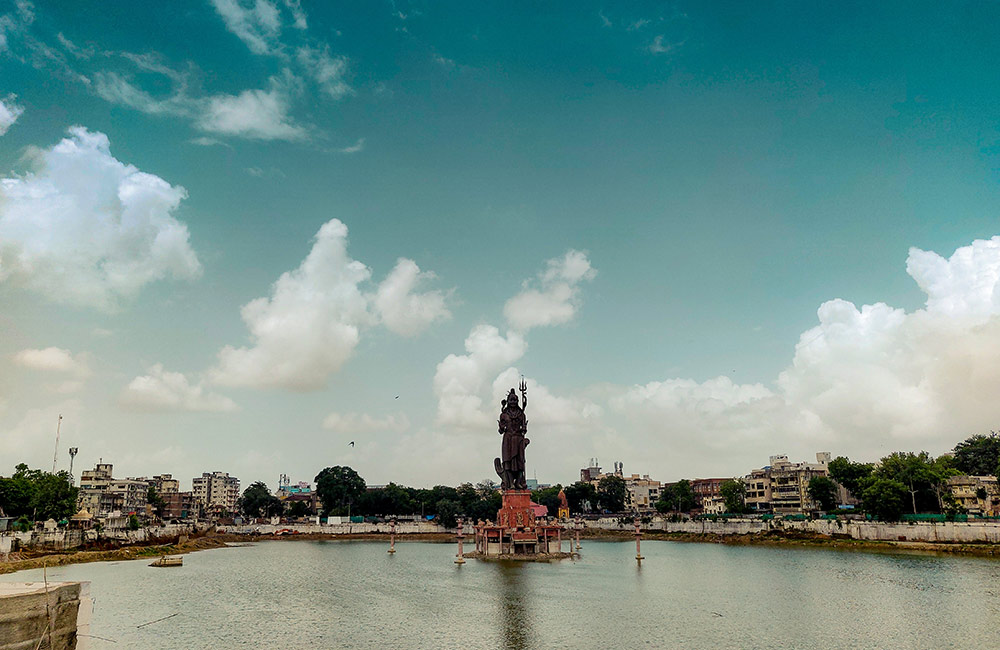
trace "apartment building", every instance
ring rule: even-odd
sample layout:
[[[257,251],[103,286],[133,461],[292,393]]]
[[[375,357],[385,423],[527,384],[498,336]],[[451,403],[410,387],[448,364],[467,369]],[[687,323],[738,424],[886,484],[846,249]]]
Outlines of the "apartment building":
[[[818,510],[818,507],[809,496],[808,487],[811,479],[818,476],[829,476],[828,465],[831,459],[830,452],[818,452],[816,456],[816,463],[791,463],[786,455],[771,456],[769,465],[753,471],[743,478],[746,488],[746,503],[751,510],[761,512],[772,512],[776,514],[802,514]]]
[[[81,474],[77,505],[78,510],[86,510],[94,516],[105,516],[115,512],[127,514],[145,514],[147,499],[148,481],[134,478],[118,479],[113,478],[113,464],[100,462],[91,470],[84,470]]]
[[[985,516],[1000,516],[1000,489],[998,489],[998,479],[994,476],[975,476],[963,475],[948,478],[947,484],[952,496],[960,507],[970,514]]]
[[[235,512],[240,492],[240,480],[224,472],[215,471],[210,473],[206,472],[201,477],[197,477],[192,480],[192,490],[195,502],[205,509],[207,513],[216,515]]]

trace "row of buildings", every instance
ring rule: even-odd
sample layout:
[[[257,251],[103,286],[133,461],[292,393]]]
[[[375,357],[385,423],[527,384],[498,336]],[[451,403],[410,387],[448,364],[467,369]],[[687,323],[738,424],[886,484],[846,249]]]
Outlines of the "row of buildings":
[[[147,516],[153,515],[153,505],[148,502],[151,486],[163,502],[159,515],[163,520],[184,519],[206,516],[217,516],[235,512],[240,494],[240,480],[226,473],[215,471],[192,478],[192,491],[180,491],[180,482],[167,473],[149,478],[145,477],[114,478],[112,464],[99,462],[93,470],[86,470],[81,473],[78,495],[77,510],[81,515],[93,517],[104,517],[116,514]]]
[[[743,478],[747,507],[754,513],[793,514],[806,514],[820,511],[819,505],[812,500],[808,491],[810,481],[816,477],[829,477],[830,452],[818,452],[815,462],[790,462],[786,455],[771,456],[768,465],[752,471]],[[581,469],[580,480],[597,485],[605,476],[616,476],[624,480],[627,489],[626,508],[636,512],[652,512],[664,488],[672,484],[650,479],[649,475],[624,474],[622,463],[616,462],[612,473],[603,473],[596,459],[591,459],[589,467]],[[995,476],[956,476],[948,479],[949,490],[956,503],[971,515],[1000,516],[1000,488]],[[689,480],[695,496],[695,513],[708,514],[721,514],[726,511],[720,487],[732,477],[719,478],[700,478]],[[837,484],[838,491],[838,504],[842,507],[853,507],[857,502],[844,487]]]

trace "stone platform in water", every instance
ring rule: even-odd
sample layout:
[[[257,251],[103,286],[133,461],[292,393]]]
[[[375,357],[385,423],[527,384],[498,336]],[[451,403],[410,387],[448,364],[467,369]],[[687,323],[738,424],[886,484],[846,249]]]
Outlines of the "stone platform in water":
[[[509,559],[523,561],[561,559],[572,557],[574,553],[564,553],[562,549],[563,543],[572,543],[569,539],[563,540],[563,527],[557,524],[539,522],[535,510],[539,506],[531,501],[531,493],[527,490],[504,490],[502,508],[498,511],[496,523],[479,521],[475,526],[475,551],[467,556],[482,559]]]
[[[524,562],[522,561],[541,562],[545,562],[556,561],[566,559],[575,559],[580,557],[579,553],[571,552],[538,553],[530,554],[505,554],[501,555],[497,554],[488,555],[478,552],[463,554],[466,559],[477,559],[487,561],[498,561],[502,562],[511,561]]]

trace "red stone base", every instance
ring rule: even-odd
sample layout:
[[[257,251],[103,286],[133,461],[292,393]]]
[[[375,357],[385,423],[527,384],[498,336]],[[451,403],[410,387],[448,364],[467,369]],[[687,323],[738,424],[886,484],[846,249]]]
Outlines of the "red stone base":
[[[534,512],[531,506],[531,492],[527,490],[508,490],[503,492],[502,499],[503,499],[502,508],[498,511],[497,524],[503,528],[530,530],[535,527],[535,519]]]

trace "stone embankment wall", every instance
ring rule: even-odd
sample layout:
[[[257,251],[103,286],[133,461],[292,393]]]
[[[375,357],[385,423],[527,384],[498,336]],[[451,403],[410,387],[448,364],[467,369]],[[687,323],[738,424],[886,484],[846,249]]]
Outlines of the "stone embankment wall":
[[[911,541],[957,543],[1000,543],[1000,522],[931,522],[895,523],[841,520],[817,520],[799,521],[747,519],[732,519],[724,521],[690,521],[672,522],[656,517],[652,522],[643,526],[644,530],[701,534],[734,535],[766,533],[772,531],[793,531],[850,537],[855,539],[877,541]],[[604,518],[594,521],[587,521],[588,526],[611,530],[633,530],[631,522],[624,526],[620,526],[617,519]]]
[[[35,530],[27,532],[12,532],[4,533],[4,543],[0,543],[0,551],[9,544],[8,540],[16,540],[17,545],[22,548],[53,550],[70,550],[98,540],[98,532],[93,529],[88,530],[70,529],[58,529],[54,530]],[[100,532],[100,539],[110,540],[124,544],[139,543],[160,538],[167,538],[203,531],[210,527],[206,522],[201,524],[170,524],[158,527],[141,528],[137,530],[119,529],[106,529]]]
[[[383,523],[348,523],[323,525],[311,524],[253,524],[237,526],[218,526],[217,530],[224,533],[269,535],[279,531],[293,531],[300,534],[375,534],[379,533],[388,534],[391,528],[390,522]],[[396,534],[433,533],[451,532],[441,525],[426,521],[399,521],[396,526]],[[466,526],[466,532],[472,532],[471,526]]]

